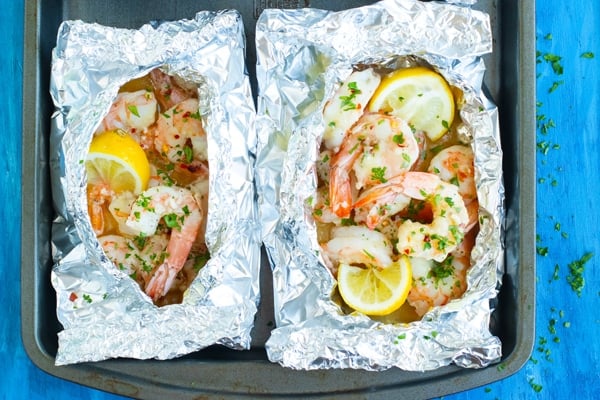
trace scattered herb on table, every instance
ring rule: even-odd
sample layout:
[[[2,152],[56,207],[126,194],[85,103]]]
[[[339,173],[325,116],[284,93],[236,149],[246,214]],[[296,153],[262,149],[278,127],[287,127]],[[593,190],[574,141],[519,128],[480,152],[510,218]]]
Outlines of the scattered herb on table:
[[[585,285],[584,272],[586,263],[593,257],[593,253],[586,253],[578,260],[572,262],[568,264],[569,270],[569,274],[566,279],[570,286],[571,286],[572,290],[576,292],[578,296],[581,296],[582,290]]]
[[[543,388],[542,385],[535,383],[534,378],[530,378],[528,382],[533,390],[537,393],[541,392],[542,388]]]

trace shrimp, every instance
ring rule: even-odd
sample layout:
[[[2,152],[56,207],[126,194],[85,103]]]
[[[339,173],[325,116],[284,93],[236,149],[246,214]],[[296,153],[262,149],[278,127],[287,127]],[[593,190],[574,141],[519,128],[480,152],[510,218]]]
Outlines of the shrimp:
[[[442,150],[432,158],[427,171],[440,177],[443,181],[454,184],[459,187],[459,193],[463,198],[466,205],[477,198],[474,173],[474,155],[472,150],[469,146],[461,145],[454,145]]]
[[[131,211],[131,209],[136,197],[131,191],[125,191],[123,193],[116,194],[112,197],[108,207],[110,213],[117,223],[118,227],[119,233],[127,235],[135,235],[136,233],[133,229],[127,226],[126,221]]]
[[[325,106],[323,113],[325,128],[323,135],[323,142],[326,148],[337,152],[345,137],[347,132],[361,116],[367,104],[381,81],[381,77],[371,69],[367,69],[362,71],[356,71],[350,74],[347,79],[343,82],[334,95]]]
[[[421,172],[408,172],[402,178],[403,193],[413,199],[425,201],[431,205],[433,217],[430,223],[426,223],[409,220],[402,221],[399,225],[397,233],[397,243],[396,248],[399,253],[411,256],[440,261],[444,260],[447,254],[456,248],[463,239],[466,227],[469,221],[467,210],[456,186],[443,181],[433,174]]]
[[[198,249],[202,251],[206,250],[205,236],[206,234],[208,206],[209,190],[209,182],[208,175],[201,175],[188,185],[188,188],[192,193],[202,213],[203,213],[202,220],[193,249]]]
[[[398,224],[396,249],[400,254],[442,261],[446,255],[460,244],[469,222],[467,210],[456,186],[443,181],[433,174],[422,172],[409,172],[392,178],[386,183],[373,187],[362,194],[354,205],[355,208],[368,207],[367,226],[373,230],[384,217],[392,215],[410,204],[410,199],[425,201],[431,207],[432,221],[427,223],[405,219],[401,219]]]
[[[208,159],[207,149],[208,149],[206,134],[203,129],[199,111],[199,105],[198,100],[192,98],[179,103],[159,115],[154,130],[154,146],[157,152],[165,157],[172,163],[185,165],[192,169],[202,168],[198,166]]]
[[[408,303],[415,308],[418,315],[422,316],[433,307],[447,304],[450,300],[460,298],[467,289],[466,275],[470,264],[470,258],[471,250],[474,244],[475,234],[466,235],[460,246],[448,255],[448,257],[441,262],[419,258],[411,258],[411,263],[413,275],[413,284],[407,298]]]
[[[316,190],[316,196],[313,200],[312,197],[309,206],[313,207],[312,208],[312,215],[315,220],[322,223],[333,223],[337,225],[342,224],[342,219],[333,212],[330,206],[328,195],[328,188],[324,186]]]
[[[183,268],[202,223],[202,213],[192,193],[187,189],[165,186],[155,186],[144,191],[137,199],[126,222],[128,226],[134,229],[144,236],[149,236],[154,234],[158,226],[159,221],[163,219],[168,227],[172,230],[166,250],[167,256],[162,264],[157,267],[146,287],[145,291],[155,301],[166,294],[171,287],[178,272]]]
[[[196,88],[186,87],[185,83],[180,80],[165,73],[158,68],[156,68],[150,72],[150,79],[156,91],[156,98],[162,109],[168,109],[183,101],[193,97],[196,95]]]
[[[108,185],[102,184],[97,185],[89,185],[87,191],[88,213],[92,227],[96,235],[102,235],[106,229],[105,210],[105,206],[113,200],[114,192]]]
[[[118,94],[109,111],[95,132],[100,133],[106,131],[120,129],[130,133],[133,138],[145,149],[151,148],[152,137],[148,132],[148,128],[156,121],[157,105],[157,101],[152,91],[142,90],[132,92],[123,92]]]
[[[107,257],[111,260],[115,267],[129,275],[134,274],[139,268],[139,249],[135,246],[131,240],[123,236],[113,234],[98,237],[98,240],[104,251]]]
[[[353,202],[351,176],[352,171],[356,179],[355,188],[359,190],[365,187],[387,182],[387,180],[410,169],[419,156],[419,149],[409,125],[396,117],[378,113],[365,113],[352,129],[348,138],[344,140],[340,149],[331,160],[330,180],[329,184],[331,205],[333,210],[338,216],[346,218],[350,214]]]
[[[156,264],[166,257],[165,249],[168,241],[166,235],[155,235],[146,238],[138,237],[131,239],[127,237],[119,235],[112,234],[99,237],[98,240],[107,256],[117,268],[136,280],[141,287],[145,286],[151,277],[151,273],[156,266]]]
[[[332,230],[332,238],[322,246],[324,254],[334,276],[337,274],[337,264],[342,263],[354,265],[375,265],[381,268],[384,268],[392,264],[392,248],[391,244],[385,235],[381,233],[359,225],[360,226],[337,227]]]

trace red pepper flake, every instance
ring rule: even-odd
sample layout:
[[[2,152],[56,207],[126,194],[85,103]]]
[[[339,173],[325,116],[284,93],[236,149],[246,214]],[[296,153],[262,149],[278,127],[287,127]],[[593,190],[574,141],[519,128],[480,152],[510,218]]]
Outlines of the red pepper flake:
[[[186,111],[183,115],[183,118],[189,118],[191,116],[191,112],[190,111]]]
[[[70,296],[69,297],[69,301],[74,302],[78,297],[75,292],[71,292]]]

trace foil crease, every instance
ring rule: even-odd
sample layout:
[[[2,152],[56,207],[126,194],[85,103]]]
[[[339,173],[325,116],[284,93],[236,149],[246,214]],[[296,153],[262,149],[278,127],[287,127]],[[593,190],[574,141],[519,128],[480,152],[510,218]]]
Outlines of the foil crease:
[[[53,197],[56,214],[52,235],[53,267],[51,281],[57,295],[57,316],[64,329],[58,333],[59,345],[55,364],[60,365],[119,357],[142,359],[169,359],[193,352],[216,343],[240,350],[250,348],[250,333],[259,301],[260,236],[253,180],[256,145],[255,110],[244,62],[245,41],[241,17],[238,12],[225,10],[220,12],[199,12],[194,19],[168,22],[153,22],[134,30],[114,28],[80,21],[65,21],[59,28],[56,47],[52,54],[51,93],[56,109],[52,117],[50,153]],[[142,292],[135,281],[114,267],[105,255],[92,229],[87,210],[84,160],[93,134],[123,84],[158,67],[199,86],[200,111],[207,136],[210,173],[208,216],[206,239],[211,258],[185,293],[181,304],[158,307]]]
[[[485,67],[481,57],[493,49],[489,15],[461,5],[410,0],[385,0],[369,6],[337,12],[314,9],[294,10],[266,10],[259,19],[256,29],[258,96],[257,127],[258,141],[256,177],[263,239],[273,270],[275,328],[266,344],[269,360],[294,369],[349,368],[371,370],[383,370],[393,367],[414,371],[426,371],[451,364],[471,368],[482,368],[501,358],[501,341],[490,332],[490,319],[503,271],[503,250],[504,189],[502,179],[502,155],[497,108],[482,92]],[[461,140],[471,145],[475,154],[475,176],[480,206],[480,229],[472,255],[472,267],[467,277],[468,289],[462,298],[432,309],[419,321],[406,324],[377,322],[358,312],[346,316],[330,297],[337,284],[321,258],[314,222],[305,201],[315,195],[317,180],[315,170],[324,123],[322,113],[324,105],[357,64],[378,64],[393,67],[409,66],[424,61],[441,73],[450,84],[463,90],[465,103],[459,110],[463,123],[459,128]]]

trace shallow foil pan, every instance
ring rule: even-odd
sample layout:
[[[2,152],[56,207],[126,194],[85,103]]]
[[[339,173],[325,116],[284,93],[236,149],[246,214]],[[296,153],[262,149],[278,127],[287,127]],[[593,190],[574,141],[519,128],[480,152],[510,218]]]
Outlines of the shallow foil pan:
[[[487,68],[485,83],[490,95],[498,105],[503,146],[507,214],[505,242],[506,270],[491,322],[491,331],[502,340],[502,363],[482,369],[466,369],[450,366],[423,373],[392,369],[381,372],[354,370],[295,371],[267,361],[264,344],[273,326],[271,273],[264,255],[261,280],[262,302],[256,318],[251,351],[237,351],[218,346],[213,346],[179,359],[163,361],[121,359],[56,367],[54,363],[58,345],[57,334],[61,328],[56,316],[56,295],[50,283],[51,259],[50,236],[53,213],[48,162],[48,143],[53,107],[49,93],[51,51],[55,44],[58,27],[63,20],[77,19],[118,27],[137,28],[151,20],[173,20],[192,17],[200,10],[236,9],[243,15],[247,39],[247,64],[253,89],[256,94],[254,28],[261,11],[268,7],[290,8],[309,7],[337,10],[367,4],[373,1],[283,0],[222,0],[218,1],[164,0],[95,1],[91,0],[27,0],[25,10],[25,38],[23,104],[22,250],[21,279],[22,339],[29,358],[41,369],[57,377],[102,390],[130,397],[154,399],[170,398],[187,399],[197,398],[318,397],[353,399],[428,398],[466,390],[505,378],[519,370],[530,356],[534,341],[535,273],[535,27],[534,0],[481,0],[472,7],[490,13],[494,37],[494,52],[485,58]]]

